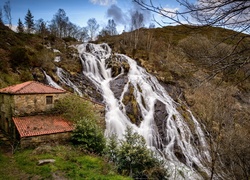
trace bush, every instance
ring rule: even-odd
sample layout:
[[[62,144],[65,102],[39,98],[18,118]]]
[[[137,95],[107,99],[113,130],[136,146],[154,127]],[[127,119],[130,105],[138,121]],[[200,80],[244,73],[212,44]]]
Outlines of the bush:
[[[66,42],[76,42],[77,40],[77,39],[69,36],[67,37],[61,38]]]
[[[13,68],[19,67],[21,66],[25,67],[30,65],[30,59],[28,53],[26,49],[22,47],[15,47],[11,49],[10,60],[12,69]]]
[[[65,118],[75,122],[79,121],[78,120],[83,118],[91,120],[97,120],[99,117],[96,115],[90,102],[86,101],[75,95],[68,95],[63,98],[59,100],[55,103],[55,108],[53,109],[53,113],[58,114],[62,114]]]
[[[99,154],[101,154],[103,150],[105,147],[105,141],[103,133],[103,131],[99,125],[98,126],[98,121],[100,118],[94,111],[92,104],[88,101],[84,100],[77,96],[72,94],[73,95],[68,95],[61,99],[56,102],[52,113],[58,114],[62,114],[66,119],[73,121],[75,125],[75,129],[72,136],[72,141],[74,145],[79,145],[82,149]]]
[[[78,145],[85,150],[99,154],[103,154],[102,153],[105,148],[105,139],[102,130],[96,123],[96,122],[87,118],[83,118],[78,121],[75,126],[75,130],[73,132],[72,137],[72,141],[74,145]]]
[[[129,126],[126,130],[124,137],[125,139],[120,141],[120,145],[117,141],[116,137],[111,137],[107,144],[107,148],[106,153],[109,159],[115,163],[117,167],[118,172],[123,175],[128,175],[136,179],[167,179],[167,171],[164,167],[164,163],[155,157],[152,151],[147,148],[146,143],[143,137],[137,133],[133,133],[131,128]]]

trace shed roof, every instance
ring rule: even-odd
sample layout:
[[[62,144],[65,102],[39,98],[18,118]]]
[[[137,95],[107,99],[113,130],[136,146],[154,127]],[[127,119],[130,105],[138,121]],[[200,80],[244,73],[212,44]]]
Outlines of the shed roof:
[[[71,122],[68,121],[59,116],[52,116],[40,115],[36,115],[38,116],[18,117],[13,117],[13,119],[15,126],[16,126],[21,138],[24,137],[37,136],[42,135],[59,133],[72,131],[74,128]]]
[[[61,89],[55,88],[48,85],[46,85],[36,81],[29,81],[19,84],[10,86],[0,89],[0,93],[11,94],[45,94],[66,93],[66,91]]]

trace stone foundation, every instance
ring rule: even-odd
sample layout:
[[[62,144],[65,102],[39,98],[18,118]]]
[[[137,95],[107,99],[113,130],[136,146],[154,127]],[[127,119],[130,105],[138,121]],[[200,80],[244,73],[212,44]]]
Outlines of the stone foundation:
[[[49,145],[58,144],[62,144],[66,143],[70,141],[71,135],[72,132],[63,132],[65,133],[60,133],[44,135],[37,136],[25,137],[21,138],[20,142],[20,146],[22,149],[25,148],[33,148],[43,144],[51,144]]]

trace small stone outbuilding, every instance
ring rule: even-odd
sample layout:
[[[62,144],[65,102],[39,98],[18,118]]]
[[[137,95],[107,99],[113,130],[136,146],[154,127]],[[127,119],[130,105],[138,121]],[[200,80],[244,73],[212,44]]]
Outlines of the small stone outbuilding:
[[[73,130],[73,126],[71,122],[67,121],[61,117],[60,116],[36,115],[37,116],[17,117],[13,117],[13,120],[16,127],[19,133],[18,133],[20,141],[20,146],[23,148],[30,147],[34,147],[41,144],[48,143],[52,143],[65,142],[69,140],[71,136],[71,131]]]
[[[58,139],[63,136],[67,137],[70,131],[72,131],[72,125],[67,121],[60,117],[46,116],[45,115],[41,116],[44,112],[48,111],[54,107],[54,103],[59,99],[66,95],[66,91],[62,89],[58,89],[35,81],[30,81],[7,87],[0,90],[0,128],[7,134],[12,138],[20,140],[21,145],[26,146],[35,142],[41,143],[44,140],[54,140]]]

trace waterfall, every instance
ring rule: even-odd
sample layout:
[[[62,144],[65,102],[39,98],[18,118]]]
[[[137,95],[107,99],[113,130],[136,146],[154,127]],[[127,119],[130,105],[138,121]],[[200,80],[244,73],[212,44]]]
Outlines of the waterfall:
[[[211,160],[206,141],[201,126],[189,110],[186,111],[186,118],[177,110],[179,105],[171,98],[155,77],[151,75],[143,68],[137,65],[136,61],[122,54],[112,54],[110,47],[106,44],[83,44],[78,46],[79,55],[83,66],[83,74],[89,78],[102,93],[104,101],[106,105],[106,113],[105,117],[106,123],[106,128],[105,135],[109,136],[114,133],[117,134],[118,138],[122,138],[127,126],[131,126],[133,130],[142,135],[145,139],[148,147],[157,152],[167,161],[168,167],[167,167],[171,174],[172,179],[202,179],[197,170],[209,176],[209,171],[206,166]],[[119,71],[114,74],[112,70],[112,63],[120,64]],[[132,123],[131,114],[136,117],[133,120],[137,122]],[[133,96],[128,100],[128,94]],[[131,112],[138,111],[137,115]],[[189,125],[192,124],[192,129]]]
[[[65,85],[73,89],[75,93],[76,92],[81,98],[83,95],[82,93],[75,84],[71,81],[70,81],[69,77],[70,77],[68,73],[64,70],[62,68],[56,67],[56,73],[59,78],[60,82]],[[44,74],[47,82],[50,86],[60,89],[64,89],[56,83],[44,70],[43,72]]]
[[[44,74],[47,82],[50,86],[60,89],[64,89],[56,83],[44,70],[43,72]]]
[[[61,68],[57,67],[56,68],[56,73],[60,80],[60,82],[66,85],[74,90],[74,92],[76,92],[81,98],[83,95],[82,93],[78,88],[69,78],[70,77],[68,73]]]

